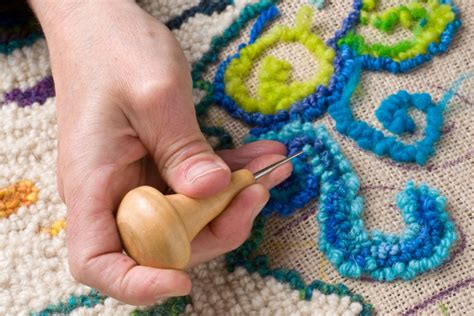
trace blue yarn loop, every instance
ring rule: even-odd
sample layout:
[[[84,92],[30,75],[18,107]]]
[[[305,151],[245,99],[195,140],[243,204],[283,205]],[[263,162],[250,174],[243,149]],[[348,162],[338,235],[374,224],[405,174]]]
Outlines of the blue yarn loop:
[[[348,160],[344,157],[337,143],[330,138],[324,126],[313,127],[309,122],[294,121],[277,130],[269,131],[251,139],[263,139],[280,141],[288,144],[288,139],[302,139],[301,143],[289,147],[290,153],[302,147],[305,154],[293,162],[296,175],[305,174],[318,184],[320,192],[318,220],[320,227],[319,247],[342,276],[353,278],[359,278],[365,275],[379,281],[391,281],[398,278],[409,280],[422,273],[435,268],[442,264],[448,257],[449,251],[456,239],[455,227],[445,210],[446,200],[436,191],[425,185],[415,186],[413,182],[409,182],[397,198],[397,204],[401,211],[406,226],[402,234],[385,234],[379,231],[368,232],[363,221],[363,198],[358,194],[360,183]],[[300,177],[300,182],[305,181]]]
[[[348,15],[343,21],[340,29],[336,31],[334,37],[328,40],[327,43],[330,46],[337,49],[337,42],[358,24],[360,16],[360,12],[363,6],[362,0],[354,0],[352,7],[352,11]]]
[[[412,96],[406,90],[402,90],[397,93],[386,98],[375,112],[377,118],[387,130],[395,134],[400,135],[404,133],[408,133],[413,134],[416,129],[416,125],[412,118],[409,116],[408,111],[410,107],[414,107],[426,113],[427,106],[428,107],[436,106],[433,103],[429,94],[417,94]]]
[[[253,44],[257,39],[270,22],[280,15],[280,13],[276,6],[271,6],[266,10],[261,13],[254,24],[251,30],[248,44]]]
[[[409,94],[406,90],[400,90],[398,93],[391,95],[385,99],[375,113],[377,118],[387,130],[395,134],[400,135],[404,133],[414,133],[416,129],[416,125],[408,113],[409,108],[413,107],[421,111],[427,115],[427,122],[434,122],[438,120],[449,103],[461,86],[464,81],[474,76],[474,71],[460,76],[452,85],[443,96],[440,102],[436,105],[432,100],[430,95],[426,93]]]
[[[282,183],[274,188],[270,192],[270,199],[261,213],[266,216],[276,212],[282,216],[290,216],[298,209],[302,208],[319,194],[319,182],[317,176],[313,174],[310,165],[301,163],[294,163],[293,174]],[[294,135],[290,129],[284,129],[278,133],[275,129],[269,129],[253,130],[249,136],[244,140],[248,143],[262,138],[259,134],[265,133],[267,139],[271,139],[279,141],[287,147],[289,156],[302,150],[311,140],[312,129],[311,126],[306,126],[306,134]],[[294,159],[298,161],[302,161],[306,158],[304,154]],[[299,126],[298,122],[292,122],[285,126]]]
[[[417,109],[426,114],[426,126],[424,130],[424,138],[412,144],[406,144],[400,141],[394,136],[387,136],[381,131],[362,121],[356,120],[351,109],[350,100],[359,82],[364,61],[360,58],[356,58],[351,76],[346,83],[342,93],[340,99],[329,106],[328,112],[336,123],[336,130],[342,134],[351,138],[363,149],[371,151],[379,156],[387,156],[398,162],[415,162],[423,166],[435,152],[434,146],[440,138],[443,121],[443,113],[448,103],[460,87],[462,82],[472,76],[472,74],[464,75],[455,82],[438,104],[434,103],[430,95],[426,93],[420,93],[410,94],[406,91],[402,90],[386,98],[376,111],[376,117],[386,129],[396,135],[400,135],[404,133],[413,133],[417,127],[407,111],[412,107]]]

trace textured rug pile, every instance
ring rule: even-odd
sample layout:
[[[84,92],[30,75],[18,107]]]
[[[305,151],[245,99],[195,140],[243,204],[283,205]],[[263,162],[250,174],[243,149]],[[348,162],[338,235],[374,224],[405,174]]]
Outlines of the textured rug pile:
[[[74,281],[68,272],[65,238],[67,230],[66,208],[60,200],[56,186],[57,125],[55,115],[55,95],[46,42],[33,18],[0,11],[0,315],[98,314],[105,315],[371,315],[465,315],[474,314],[474,211],[474,130],[473,126],[474,92],[474,4],[468,0],[356,0],[352,1],[188,0],[140,0],[138,5],[172,29],[192,67],[195,103],[203,131],[215,148],[226,148],[259,139],[281,140],[292,153],[301,150],[305,152],[296,162],[293,176],[271,192],[272,200],[257,219],[250,239],[236,251],[190,270],[194,288],[189,296],[169,299],[144,307],[125,305]]]

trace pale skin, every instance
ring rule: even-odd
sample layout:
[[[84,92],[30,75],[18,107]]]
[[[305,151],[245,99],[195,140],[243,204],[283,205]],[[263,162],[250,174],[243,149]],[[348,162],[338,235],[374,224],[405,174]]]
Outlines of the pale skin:
[[[192,100],[192,85],[189,66],[176,40],[166,27],[141,9],[132,0],[102,1],[85,0],[81,1],[28,0],[43,28],[48,45],[56,93],[59,147],[58,160],[58,190],[68,209],[67,243],[70,272],[75,279],[123,302],[136,305],[152,304],[160,298],[190,294],[191,280],[186,272],[174,270],[156,269],[139,265],[124,254],[114,217],[121,198],[130,190],[141,185],[151,185],[163,191],[168,189],[193,197],[203,198],[219,192],[229,184],[231,170],[245,168],[255,171],[283,158],[286,154],[286,148],[278,142],[263,141],[243,146],[238,149],[214,152],[199,129]],[[192,255],[190,267],[208,261],[241,245],[249,235],[253,221],[268,200],[270,188],[281,182],[291,174],[291,164],[286,164],[237,195],[227,209],[200,232],[192,243]]]

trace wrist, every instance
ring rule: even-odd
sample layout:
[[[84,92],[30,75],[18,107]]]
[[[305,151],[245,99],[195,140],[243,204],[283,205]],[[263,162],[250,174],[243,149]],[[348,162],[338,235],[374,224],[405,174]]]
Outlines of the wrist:
[[[47,34],[51,32],[56,29],[61,29],[61,25],[67,21],[73,16],[78,14],[77,10],[87,4],[83,2],[69,1],[31,0],[28,0],[28,2],[40,23],[42,27],[44,32]]]
[[[63,0],[65,1],[49,0],[27,0],[30,6],[37,17],[41,25],[46,36],[47,37],[67,31],[69,32],[71,27],[85,23],[89,23],[91,17],[99,15],[103,12],[107,14],[125,4],[135,3],[135,0],[125,0],[115,1],[112,3],[109,1],[86,0],[78,1]]]

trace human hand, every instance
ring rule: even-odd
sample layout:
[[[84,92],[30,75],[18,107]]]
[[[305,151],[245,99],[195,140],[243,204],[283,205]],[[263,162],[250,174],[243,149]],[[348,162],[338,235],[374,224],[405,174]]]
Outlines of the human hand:
[[[205,197],[216,193],[229,184],[231,170],[245,167],[253,171],[279,160],[287,152],[283,145],[273,142],[262,142],[250,144],[235,150],[221,152],[216,155],[199,130],[192,101],[192,85],[187,62],[176,40],[166,27],[144,12],[132,1],[116,1],[113,6],[101,1],[70,2],[29,0],[42,25],[47,39],[55,84],[59,134],[58,175],[58,190],[68,209],[67,243],[70,271],[75,279],[123,302],[140,305],[154,303],[158,298],[188,294],[192,285],[186,272],[138,266],[131,258],[125,256],[116,226],[114,214],[123,196],[130,190],[141,185],[149,185],[164,191],[169,186],[176,192],[193,197]],[[268,189],[282,181],[291,174],[291,165],[287,164],[241,192],[224,212],[203,229],[192,243],[192,257],[190,266],[203,262],[236,248],[248,237],[253,220],[268,199]]]

